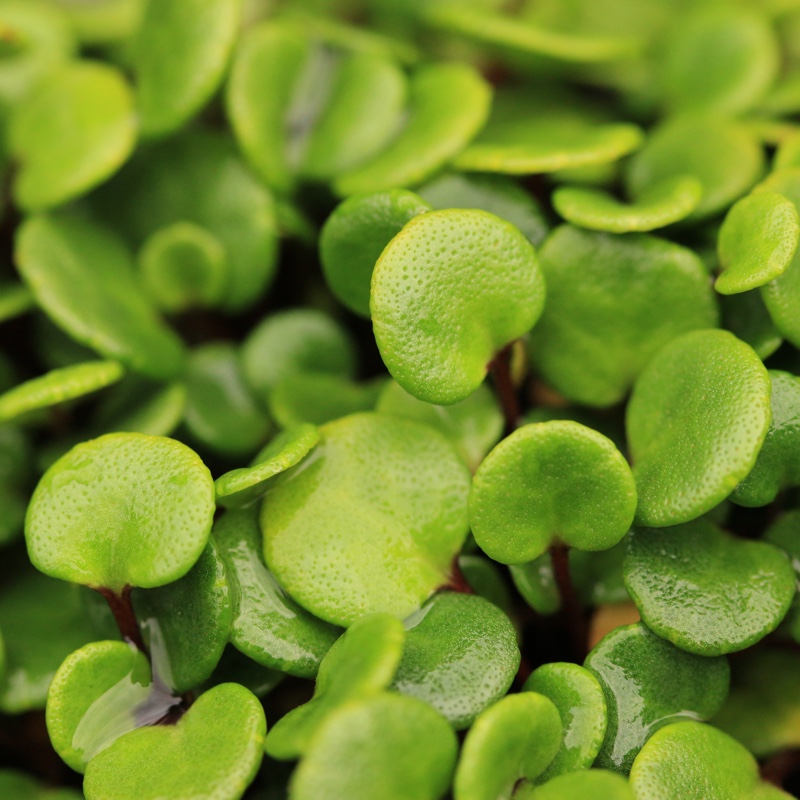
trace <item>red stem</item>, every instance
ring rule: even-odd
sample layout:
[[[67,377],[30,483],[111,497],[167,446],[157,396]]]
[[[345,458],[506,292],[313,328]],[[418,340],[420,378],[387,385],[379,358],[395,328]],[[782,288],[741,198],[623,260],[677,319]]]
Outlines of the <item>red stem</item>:
[[[135,615],[131,599],[132,586],[125,586],[119,595],[110,589],[102,588],[97,589],[106,600],[113,614],[121,634],[124,639],[132,644],[149,658],[149,652],[144,643],[139,625]]]
[[[576,592],[571,576],[569,564],[569,547],[560,544],[552,546],[550,550],[554,574],[561,599],[562,613],[569,631],[575,656],[578,663],[582,663],[587,654],[588,629],[584,611]]]
[[[511,372],[512,343],[500,350],[490,364],[489,367],[505,421],[505,435],[507,436],[518,428],[521,415],[517,391],[512,379]]]

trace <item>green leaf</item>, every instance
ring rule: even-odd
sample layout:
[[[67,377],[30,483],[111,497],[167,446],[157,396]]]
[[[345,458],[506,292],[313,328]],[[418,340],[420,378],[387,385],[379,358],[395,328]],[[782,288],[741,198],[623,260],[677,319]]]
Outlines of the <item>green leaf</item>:
[[[771,402],[772,412],[772,421],[754,467],[732,493],[731,498],[737,504],[750,507],[767,505],[775,499],[780,491],[800,484],[800,460],[797,456],[797,448],[800,443],[800,378],[786,372],[771,370],[769,374],[772,386]]]
[[[733,115],[746,111],[757,104],[778,76],[781,56],[779,42],[765,14],[756,6],[753,10],[720,5],[705,7],[701,7],[682,14],[680,23],[668,38],[660,76],[667,104],[672,111],[710,111]]]
[[[706,115],[687,114],[669,118],[654,129],[644,146],[632,159],[627,170],[626,181],[629,192],[634,198],[638,198],[668,178],[686,175],[694,176],[703,185],[704,194],[690,218],[697,219],[710,217],[723,210],[749,190],[760,177],[764,167],[764,156],[758,141],[744,126],[735,122]]]
[[[213,535],[225,564],[232,603],[232,618],[230,640],[237,649],[263,666],[309,679],[316,675],[321,661],[342,631],[313,616],[290,598],[264,564],[256,508],[239,511],[229,511],[215,524]]]
[[[230,471],[215,480],[215,490],[217,502],[227,507],[239,507],[248,505],[263,495],[267,488],[267,483],[271,478],[296,465],[315,447],[319,440],[319,432],[315,425],[304,424],[293,427],[281,432],[258,453],[251,466]]]
[[[133,602],[151,657],[155,672],[163,682],[178,695],[196,688],[212,674],[228,641],[233,616],[231,595],[223,563],[215,542],[211,540],[192,569],[182,578],[165,586],[148,590],[139,590],[133,594]]]
[[[291,778],[289,800],[371,800],[378,797],[382,800],[438,800],[448,788],[457,756],[457,740],[445,719],[427,705],[413,698],[386,693],[348,703],[329,718],[316,734],[306,755]]]
[[[154,717],[140,719],[137,710],[146,703],[152,692],[152,680],[150,666],[146,656],[131,645],[118,641],[103,641],[88,644],[68,656],[55,674],[48,693],[46,716],[48,734],[53,747],[65,763],[79,773],[83,773],[88,762],[93,756],[110,746],[120,736],[148,722],[153,723],[164,713],[165,707],[158,708]]]
[[[761,292],[746,292],[738,294],[721,297],[722,326],[733,333],[740,339],[750,345],[763,361],[776,352],[783,342],[782,337],[772,320],[764,302]]]
[[[0,595],[0,625],[5,645],[5,668],[0,679],[0,710],[7,714],[17,714],[31,710],[44,708],[50,683],[59,666],[68,655],[94,638],[94,632],[86,616],[80,593],[87,590],[45,577],[28,567],[22,573],[9,580],[5,580]]]
[[[252,455],[264,442],[270,428],[270,422],[265,412],[261,409],[246,382],[241,368],[238,349],[231,343],[216,343],[200,346],[189,355],[185,376],[187,391],[187,399],[184,418],[188,432],[199,442],[217,452],[232,456]]]
[[[729,667],[725,657],[703,657],[684,652],[651,632],[641,622],[612,630],[590,653],[584,665],[597,677],[603,689],[608,707],[608,725],[604,743],[596,762],[597,766],[625,773],[629,771],[636,755],[654,732],[665,725],[682,718],[707,719],[719,711],[728,693],[729,683]]]
[[[634,528],[628,539],[628,549],[624,564],[626,586],[644,621],[652,631],[686,651],[706,656],[722,655],[750,647],[776,628],[788,611],[796,591],[794,571],[785,555],[771,544],[736,539],[703,518],[673,528],[647,529]]]
[[[75,790],[67,788],[62,788],[54,790],[40,786],[37,781],[25,774],[11,769],[1,769],[0,774],[0,795],[15,800],[83,800],[82,794]]]
[[[304,755],[312,744],[315,734],[335,711],[351,701],[378,695],[390,684],[400,662],[405,634],[402,622],[386,614],[372,614],[357,620],[337,641],[321,661],[314,694],[310,701],[294,708],[277,722],[270,732],[265,742],[265,750],[269,756],[282,760],[292,760]]]
[[[509,564],[523,564],[537,558],[553,544],[563,544],[585,550],[604,550],[616,544],[630,528],[636,506],[636,490],[628,463],[610,440],[589,428],[567,420],[523,426],[502,441],[487,457],[476,472],[469,502],[471,527],[477,543],[494,560]]]
[[[390,381],[380,394],[376,409],[377,413],[418,421],[438,430],[454,445],[471,470],[475,470],[489,451],[501,437],[503,429],[503,418],[491,391],[484,383],[466,399],[449,406],[439,406],[419,400],[408,393],[396,382]]]
[[[221,82],[240,24],[241,0],[148,0],[144,5],[144,14],[137,32],[131,41],[133,70],[136,78],[138,107],[143,135],[162,136],[176,130],[191,118],[211,97]]]
[[[182,381],[165,385],[135,380],[133,376],[128,376],[128,382],[123,381],[116,386],[120,393],[115,395],[113,389],[107,397],[107,404],[102,405],[95,420],[98,429],[103,433],[110,431],[140,433],[156,436],[167,436],[172,434],[182,420],[187,398],[186,386]]]
[[[5,422],[35,410],[50,407],[66,401],[78,398],[99,390],[120,380],[125,373],[120,363],[115,361],[93,361],[61,369],[53,370],[44,375],[17,385],[0,396],[0,422]]]
[[[692,720],[666,726],[655,734],[641,751],[631,770],[630,783],[637,800],[662,800],[679,797],[686,800],[703,800],[710,797],[729,798],[733,800],[764,800],[768,797],[789,799],[790,796],[771,786],[770,794],[760,794],[768,788],[759,781],[758,765],[753,757],[743,746],[726,734],[710,726]]]
[[[634,796],[627,780],[618,774],[603,770],[582,770],[558,776],[542,785],[523,784],[514,794],[514,800],[598,800],[634,800]]]
[[[467,531],[466,501],[469,488],[469,471],[444,436],[418,423],[365,413],[347,417],[320,428],[320,443],[309,458],[276,478],[266,493],[261,515],[266,563],[289,594],[312,613],[335,624],[349,625],[364,614],[381,611],[403,618],[419,608],[434,590],[447,582],[451,561],[462,545]]]
[[[413,218],[383,251],[373,274],[370,304],[376,341],[389,372],[406,391],[424,401],[448,405],[467,398],[483,381],[492,358],[506,345],[525,334],[536,322],[544,304],[544,283],[533,248],[514,226],[487,212],[476,210],[449,210],[432,212]]]
[[[549,550],[528,563],[517,565],[511,565],[509,569],[514,585],[525,601],[533,610],[543,615],[550,615],[556,613],[562,604],[552,565],[552,560]],[[571,550],[570,555],[577,551]]]
[[[348,332],[327,315],[314,309],[288,309],[269,315],[253,329],[243,343],[241,351],[242,366],[248,382],[261,398],[266,399],[270,391],[287,375],[298,373],[317,372],[352,377],[355,372],[356,357],[355,344]]]
[[[547,288],[547,299],[542,317],[531,334],[531,360],[544,379],[565,396],[588,406],[609,406],[621,401],[643,369],[664,345],[687,331],[715,326],[719,317],[705,266],[691,250],[650,235],[621,236],[584,231],[570,226],[561,226],[548,239],[539,254]]]
[[[486,121],[491,97],[491,87],[474,68],[464,63],[451,62],[431,64],[419,68],[413,76],[409,86],[409,107],[406,124],[384,150],[374,158],[337,178],[332,186],[340,196],[415,186],[428,178],[467,145]]]
[[[319,243],[320,257],[324,276],[332,293],[351,311],[366,317],[370,315],[370,284],[375,264],[388,243],[413,217],[431,210],[430,206],[417,195],[407,190],[393,189],[388,191],[355,195],[338,205],[322,227]]]
[[[36,216],[29,219],[18,229],[15,258],[20,274],[35,296],[38,303],[53,321],[73,338],[99,352],[155,379],[169,379],[182,368],[183,348],[177,336],[161,322],[152,306],[137,283],[130,256],[122,241],[106,229],[95,223],[61,216]]]
[[[99,800],[112,796],[117,800],[154,800],[165,797],[180,796],[212,797],[216,800],[237,800],[255,776],[262,759],[266,723],[261,705],[256,697],[244,687],[231,683],[217,686],[202,695],[176,725],[140,728],[124,735],[90,761],[86,770],[84,789],[87,800]]]
[[[214,490],[210,472],[192,450],[173,439],[118,432],[76,446],[54,464],[41,479],[33,495],[26,519],[26,536],[30,561],[47,575],[119,593],[125,586],[155,587],[174,581],[186,574],[201,555],[210,533],[214,510]]]
[[[36,302],[34,296],[27,287],[18,283],[4,283],[0,288],[0,322],[4,322],[22,315],[36,307]]]
[[[800,239],[800,217],[793,203],[781,195],[773,192],[761,191],[749,195],[736,203],[727,214],[719,235],[719,259],[722,270],[715,283],[715,289],[722,294],[745,292],[768,283],[783,274],[791,264]]]
[[[86,61],[76,61],[62,66],[50,75],[16,107],[11,117],[8,133],[8,151],[20,165],[14,181],[13,192],[16,203],[28,212],[44,210],[78,197],[108,178],[127,160],[134,148],[136,136],[136,123],[131,92],[122,74],[112,66]]]
[[[642,194],[637,203],[624,204],[605,191],[579,187],[567,187],[556,189],[552,198],[554,207],[565,220],[583,228],[618,233],[648,231],[661,228],[686,218],[697,206],[703,192],[702,186],[697,179],[691,176],[675,176],[656,184]]]
[[[752,469],[768,430],[771,419],[769,374],[752,349],[727,331],[704,330],[684,334],[661,349],[637,380],[627,410],[627,429],[639,501],[636,516],[639,524],[658,527],[690,521],[718,505]]]
[[[510,796],[519,779],[534,780],[546,769],[558,751],[562,740],[562,729],[558,710],[548,698],[533,692],[525,692],[505,697],[479,715],[469,731],[464,742],[454,782],[454,800],[492,800]]]
[[[546,664],[539,667],[532,673],[523,686],[523,691],[537,692],[551,700],[559,712],[563,730],[563,742],[559,751],[537,782],[545,782],[565,773],[588,769],[597,757],[604,740],[607,724],[607,709],[602,687],[595,676],[586,669],[576,664],[563,662]]]
[[[468,728],[477,716],[504,696],[509,689],[519,666],[520,656],[514,628],[505,613],[487,600],[473,595],[446,592],[437,595],[418,611],[405,620],[406,636],[402,657],[392,688],[401,693],[425,701],[447,718],[456,730]]]

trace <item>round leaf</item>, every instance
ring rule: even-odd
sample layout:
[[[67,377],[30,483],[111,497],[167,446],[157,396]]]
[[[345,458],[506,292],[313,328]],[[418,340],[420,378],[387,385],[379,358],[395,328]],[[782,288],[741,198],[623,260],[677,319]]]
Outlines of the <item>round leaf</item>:
[[[326,425],[320,429],[320,443],[308,459],[277,477],[266,493],[261,515],[266,563],[293,598],[317,616],[339,625],[348,625],[368,612],[383,611],[404,618],[417,609],[436,588],[446,583],[451,561],[462,545],[467,529],[466,500],[469,487],[469,472],[453,448],[440,434],[418,423],[372,414],[357,414]]]
[[[633,529],[628,540],[628,550],[624,565],[626,586],[644,621],[652,631],[684,650],[706,656],[721,655],[750,647],[776,628],[788,611],[795,593],[795,575],[788,559],[779,549],[767,543],[739,540],[720,530],[706,519],[701,518],[681,526],[658,529]]]
[[[727,695],[729,686],[729,667],[725,657],[703,657],[684,652],[651,632],[641,622],[616,629],[603,638],[586,659],[585,666],[597,677],[605,694],[608,711],[608,725],[604,743],[596,762],[598,766],[625,773],[629,771],[636,755],[654,731],[680,718],[708,719],[720,709]]]
[[[521,564],[534,560],[556,542],[585,550],[604,550],[616,544],[627,532],[632,522],[636,505],[636,492],[631,472],[624,458],[610,440],[591,429],[570,421],[555,421],[524,426],[502,441],[486,458],[476,472],[469,502],[471,527],[477,543],[494,560],[510,564]]]
[[[496,702],[506,694],[517,672],[520,659],[515,630],[505,613],[488,601],[478,596],[449,592],[438,595],[405,621],[406,635],[403,656],[394,679],[393,688],[401,693],[425,701],[445,716],[457,730],[469,727],[477,715]]]
[[[124,163],[135,147],[136,124],[131,93],[121,73],[113,67],[97,63],[76,61],[63,66],[49,76],[16,108],[11,118],[8,136],[9,152],[21,165],[14,182],[13,192],[17,204],[27,211],[43,210],[76,198],[106,179]]]
[[[684,334],[661,349],[637,380],[627,410],[627,429],[639,501],[636,514],[638,523],[654,527],[677,524],[694,519],[719,504],[752,469],[771,422],[769,374],[751,348],[726,331],[704,330]]]
[[[133,369],[156,379],[166,379],[174,376],[182,367],[183,349],[179,338],[159,320],[154,309],[137,283],[130,256],[123,243],[115,236],[95,223],[61,216],[36,216],[28,219],[18,230],[15,256],[18,269],[42,308],[54,322],[76,340],[98,351],[108,358],[117,359]]]
[[[207,543],[214,512],[214,488],[209,471],[192,450],[175,440],[131,433],[110,434],[74,447],[45,473],[34,492],[26,519],[26,536],[31,562],[46,575],[117,592],[128,586],[155,587],[179,579],[194,565]]]
[[[544,304],[544,283],[533,248],[514,226],[491,214],[477,210],[449,210],[426,213],[411,220],[383,251],[373,274],[370,304],[376,341],[389,371],[406,392],[431,403],[451,404],[467,398],[483,381],[490,361],[500,349],[527,332],[537,320]]]

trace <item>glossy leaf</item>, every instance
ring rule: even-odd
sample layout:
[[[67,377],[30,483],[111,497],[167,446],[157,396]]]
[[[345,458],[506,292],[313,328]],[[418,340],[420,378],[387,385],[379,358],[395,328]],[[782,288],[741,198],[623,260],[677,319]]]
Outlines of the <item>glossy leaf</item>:
[[[768,283],[783,274],[791,263],[800,240],[800,217],[792,202],[777,193],[764,191],[751,194],[736,203],[728,213],[720,231],[719,246],[719,258],[722,270],[715,283],[716,290],[723,294],[731,294],[748,291]]]
[[[321,427],[319,444],[309,458],[277,477],[266,493],[261,515],[266,563],[292,597],[317,616],[337,624],[348,625],[366,613],[381,611],[403,618],[419,608],[436,588],[446,583],[451,560],[463,543],[467,530],[466,500],[469,487],[469,471],[444,437],[422,424],[373,414],[356,414]]]
[[[579,423],[555,421],[524,426],[502,441],[486,458],[476,472],[469,502],[471,527],[477,543],[492,559],[509,564],[522,564],[533,560],[555,543],[586,550],[603,550],[616,544],[630,528],[636,506],[636,491],[630,470],[624,458],[609,439]]]
[[[337,193],[342,196],[408,187],[421,183],[454,156],[471,140],[486,121],[490,102],[490,87],[475,69],[466,64],[453,62],[427,65],[418,69],[409,83],[409,109],[406,124],[384,150],[374,158],[337,178],[333,184]]]
[[[558,710],[563,730],[563,744],[551,763],[537,781],[543,783],[563,774],[590,768],[603,744],[607,723],[607,709],[602,687],[592,673],[577,664],[567,663],[551,663],[540,666],[532,673],[523,686],[523,691],[537,692],[551,700]]]
[[[26,517],[26,537],[29,556],[36,567],[51,576],[119,593],[125,586],[157,587],[183,577],[199,558],[209,537],[214,510],[214,489],[209,471],[192,450],[175,440],[130,433],[110,434],[74,447],[48,470],[36,488]]]
[[[445,719],[427,705],[413,698],[387,693],[347,703],[328,719],[316,734],[306,755],[291,778],[289,800],[371,800],[376,797],[386,800],[438,800],[449,786],[457,754],[457,738]]]
[[[119,360],[133,370],[157,379],[172,378],[182,367],[183,347],[178,337],[159,320],[155,310],[137,283],[130,256],[122,241],[97,223],[60,216],[35,216],[27,220],[19,230],[16,243],[16,264],[24,280],[34,294],[38,303],[53,321],[77,341],[96,350],[106,357]]]
[[[692,251],[662,239],[646,235],[619,236],[585,231],[569,226],[561,226],[547,240],[539,255],[548,290],[543,316],[531,334],[531,360],[547,382],[567,397],[590,406],[608,406],[620,401],[655,354],[669,341],[688,331],[717,325],[718,312],[705,267]]]
[[[750,647],[776,628],[788,611],[796,590],[794,572],[786,556],[771,544],[737,539],[722,531],[704,518],[672,528],[646,529],[634,528],[629,537],[624,567],[626,585],[645,622],[652,631],[683,649],[699,655],[714,656],[734,652]]]
[[[340,630],[314,617],[292,600],[265,566],[261,555],[262,543],[255,508],[238,511],[228,511],[215,525],[213,535],[225,564],[232,602],[231,642],[237,649],[263,666],[307,678],[316,676],[321,661],[340,634]]]
[[[638,523],[654,527],[678,524],[696,518],[720,503],[751,470],[768,430],[771,419],[769,375],[752,349],[728,332],[706,330],[684,334],[661,349],[637,380],[627,411],[627,429],[639,501],[636,515]]]
[[[49,76],[16,108],[11,118],[8,136],[9,152],[21,165],[14,182],[13,191],[16,203],[28,212],[48,209],[80,196],[112,175],[128,159],[135,145],[136,123],[131,92],[122,74],[111,66],[85,61],[76,61],[61,67]]]
[[[323,659],[319,669],[314,695],[310,701],[295,708],[279,720],[269,733],[265,743],[265,750],[271,757],[282,760],[296,759],[306,753],[313,742],[315,734],[336,711],[351,701],[380,694],[390,684],[400,661],[405,633],[401,622],[387,614],[372,614],[357,620],[337,641]]]
[[[619,775],[605,770],[582,770],[561,775],[538,786],[524,783],[514,795],[514,800],[595,800],[601,797],[605,800],[634,800],[634,796],[626,779]]]
[[[134,74],[136,78],[138,107],[143,133],[148,136],[165,135],[177,129],[194,115],[209,100],[221,81],[240,23],[241,0],[147,0],[140,26],[132,42]]]
[[[246,689],[236,684],[221,684],[202,695],[176,725],[140,728],[124,735],[90,761],[86,770],[84,789],[87,800],[98,800],[112,796],[119,800],[153,800],[178,794],[213,797],[217,800],[237,800],[255,776],[262,759],[266,723],[260,701]]]
[[[590,653],[584,665],[598,678],[605,694],[608,711],[608,723],[606,737],[596,762],[597,766],[625,773],[629,771],[636,755],[651,735],[661,727],[682,718],[706,720],[719,711],[728,693],[729,683],[729,668],[725,657],[703,657],[684,652],[651,632],[641,622],[612,630]]]
[[[702,185],[693,176],[677,176],[658,183],[642,194],[637,202],[629,204],[623,203],[604,191],[579,187],[566,187],[557,189],[553,195],[553,206],[565,220],[580,227],[615,233],[649,231],[667,226],[686,218],[696,207],[702,195]]]
[[[501,797],[509,797],[520,779],[534,780],[543,772],[553,759],[561,745],[562,729],[558,711],[549,699],[533,691],[506,696],[483,712],[471,727],[464,742],[454,782],[453,792],[455,800],[494,800]]]
[[[388,243],[413,217],[431,210],[430,206],[415,193],[401,189],[394,189],[387,191],[356,195],[339,204],[326,221],[322,229],[319,242],[321,265],[328,285],[337,298],[350,310],[365,317],[370,316],[370,284],[375,264]]]
[[[120,380],[125,372],[117,361],[93,361],[53,371],[20,384],[0,395],[0,422],[5,422],[35,410],[45,408],[95,392]]]
[[[267,483],[271,478],[296,465],[315,447],[319,440],[319,432],[316,426],[303,424],[281,432],[258,453],[251,466],[227,472],[215,481],[216,501],[228,507],[240,507],[250,504],[263,495],[267,488]]]
[[[373,272],[370,304],[376,341],[389,372],[406,391],[424,401],[448,405],[467,398],[483,382],[490,361],[500,349],[527,332],[537,320],[544,304],[544,283],[533,248],[514,226],[487,212],[475,210],[435,211],[412,219],[384,250]]]
[[[446,717],[457,730],[469,727],[478,715],[506,694],[517,672],[520,658],[514,628],[505,613],[483,598],[470,595],[449,592],[437,595],[417,612],[405,620],[406,636],[402,657],[392,686],[395,690],[426,702]]]

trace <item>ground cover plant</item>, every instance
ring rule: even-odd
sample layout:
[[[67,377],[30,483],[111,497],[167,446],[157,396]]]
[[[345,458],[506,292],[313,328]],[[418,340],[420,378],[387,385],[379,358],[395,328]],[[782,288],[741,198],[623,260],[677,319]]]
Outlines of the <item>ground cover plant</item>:
[[[4,187],[0,244],[0,793],[3,800],[501,800],[776,800],[800,793],[800,0],[0,0],[0,117]]]

